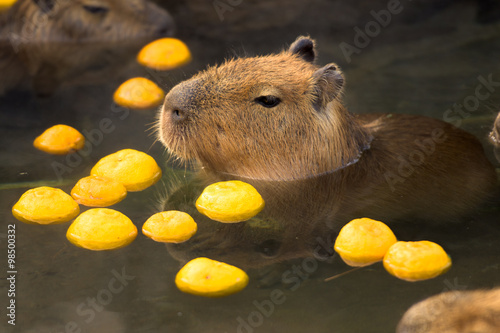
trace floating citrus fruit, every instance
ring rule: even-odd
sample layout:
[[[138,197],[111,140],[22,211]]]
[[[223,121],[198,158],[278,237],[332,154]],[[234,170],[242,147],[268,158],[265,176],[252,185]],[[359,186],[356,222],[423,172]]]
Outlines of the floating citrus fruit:
[[[435,243],[428,241],[406,242],[399,241],[390,247],[385,256],[383,263],[386,270],[391,274],[401,279],[409,281],[415,281],[433,278],[447,271],[451,266],[451,260],[442,247]]]
[[[69,126],[60,124],[53,126],[46,130],[34,140],[34,147],[47,153],[60,155],[72,153],[83,148],[85,143],[85,138],[79,131]]]
[[[19,200],[13,207],[12,210],[14,217],[23,222],[33,224],[54,224],[66,222],[72,220],[79,214],[80,210],[78,205],[70,195],[59,189],[50,187],[40,187],[31,189],[24,193]]]
[[[137,228],[128,217],[118,211],[106,208],[94,208],[86,211],[78,216],[67,231],[67,239],[76,246],[92,250],[109,250],[123,247],[131,243],[137,237]]]
[[[100,176],[110,178],[124,185],[127,191],[140,191],[154,184],[160,179],[162,174],[161,170],[154,159],[150,156],[142,152],[131,149],[124,149],[104,157],[92,168],[91,175],[96,176]]]
[[[247,220],[258,214],[265,207],[265,202],[261,196],[253,186],[241,181],[226,181],[212,184],[206,187],[196,202],[196,206],[199,212],[214,220],[221,222],[230,223],[239,222]]]
[[[229,295],[237,292],[245,288],[249,280],[248,276],[243,270],[231,265],[206,258],[201,257],[192,260],[185,265],[176,275],[175,282],[178,288],[184,292],[196,295],[210,297],[220,297]]]
[[[190,215],[184,212],[176,211],[166,211],[164,212],[156,213],[145,222],[142,229],[143,234],[152,239],[158,242],[180,243],[185,241],[192,237],[197,232],[197,224]]]
[[[115,92],[113,97],[116,104],[134,109],[147,109],[156,107],[162,103],[164,96],[164,91],[153,82],[145,78],[137,77],[128,80],[121,84]]]
[[[390,246],[398,241],[391,229],[384,223],[367,218],[359,218],[351,221],[342,228],[337,238],[334,246],[335,250],[348,265],[353,266],[366,266],[382,260]]]
[[[0,0],[0,12],[5,11],[9,9],[18,1],[16,0]]]
[[[89,176],[79,180],[72,190],[71,195],[77,203],[87,206],[94,207],[105,207],[110,206],[119,202],[125,198],[127,194],[127,191],[124,185],[110,178],[99,176]]]
[[[187,46],[181,41],[175,38],[163,38],[152,42],[143,47],[137,57],[137,61],[142,65],[158,70],[169,70],[183,65],[187,63],[191,60],[191,55]]]

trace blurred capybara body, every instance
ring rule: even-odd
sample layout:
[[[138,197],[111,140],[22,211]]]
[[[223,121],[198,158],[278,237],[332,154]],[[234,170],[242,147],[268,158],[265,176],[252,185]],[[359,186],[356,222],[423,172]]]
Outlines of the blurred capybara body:
[[[289,210],[298,211],[301,206],[318,206],[318,221],[329,222],[333,229],[338,229],[351,218],[366,216],[387,221],[400,218],[420,218],[445,221],[468,212],[486,197],[497,181],[494,169],[485,156],[481,144],[471,135],[442,121],[419,116],[388,114],[353,115],[346,110],[341,99],[345,78],[334,63],[320,68],[314,64],[315,48],[313,40],[301,37],[288,50],[274,55],[230,60],[220,66],[209,68],[173,88],[167,96],[160,117],[160,138],[173,154],[185,159],[196,159],[205,172],[223,178],[244,180],[263,190],[266,202],[288,206]],[[290,229],[304,233],[318,227],[316,222],[299,222]]]
[[[0,84],[0,94],[29,78],[39,93],[50,93],[62,82],[91,80],[98,76],[103,76],[117,61],[117,56],[126,51],[128,46],[136,49],[155,38],[172,35],[174,27],[173,19],[167,12],[148,0],[99,0],[95,1],[79,0],[20,0],[8,11],[0,15],[0,70],[3,74]]]
[[[405,314],[398,325],[397,333],[439,333],[443,332],[450,333],[495,333],[500,332],[500,288],[491,290],[463,291],[452,291],[444,293],[431,297],[412,306]]]

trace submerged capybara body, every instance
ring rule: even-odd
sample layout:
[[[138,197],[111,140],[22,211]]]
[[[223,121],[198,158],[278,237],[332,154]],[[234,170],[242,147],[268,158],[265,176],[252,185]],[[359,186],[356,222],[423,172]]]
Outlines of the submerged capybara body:
[[[2,74],[0,85],[0,94],[18,85],[27,79],[31,79],[36,90],[41,94],[49,94],[62,82],[92,80],[99,76],[106,77],[106,70],[110,71],[120,55],[126,52],[128,47],[137,48],[155,38],[172,35],[174,27],[173,19],[167,12],[148,0],[99,0],[95,1],[81,0],[20,0],[8,11],[0,15],[0,70]]]
[[[288,50],[275,55],[231,60],[219,66],[210,68],[173,88],[166,97],[160,118],[160,138],[172,153],[184,159],[196,159],[205,172],[224,178],[244,180],[261,187],[271,182],[270,191],[275,193],[267,199],[301,203],[308,194],[307,186],[317,195],[316,200],[322,200],[324,218],[338,230],[348,218],[365,216],[382,218],[386,221],[403,217],[447,220],[467,212],[485,198],[496,182],[494,169],[485,157],[481,145],[472,135],[441,121],[420,116],[389,114],[352,115],[342,106],[343,75],[334,63],[320,68],[314,64],[315,55],[314,42],[308,38],[301,37]],[[290,190],[290,186],[297,188],[290,193],[279,193],[279,188]]]
[[[500,288],[490,290],[464,291],[450,291],[431,297],[412,306],[405,314],[398,325],[397,333],[496,333],[500,332]]]

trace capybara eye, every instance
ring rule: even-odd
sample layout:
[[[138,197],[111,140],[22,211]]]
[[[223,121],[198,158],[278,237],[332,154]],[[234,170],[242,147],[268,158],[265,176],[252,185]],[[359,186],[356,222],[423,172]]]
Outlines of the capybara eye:
[[[261,96],[256,98],[255,101],[256,102],[263,106],[267,108],[271,108],[277,106],[281,101],[278,97],[270,95],[265,95],[267,96]]]
[[[105,7],[89,5],[83,5],[83,8],[87,11],[93,14],[104,14],[108,12],[109,10],[109,8]]]

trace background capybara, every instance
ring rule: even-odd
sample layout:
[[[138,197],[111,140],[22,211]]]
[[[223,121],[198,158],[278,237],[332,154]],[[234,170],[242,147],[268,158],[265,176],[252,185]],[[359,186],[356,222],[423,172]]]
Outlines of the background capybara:
[[[422,301],[412,306],[405,314],[398,325],[397,329],[397,333],[439,333],[443,332],[450,333],[496,333],[500,332],[500,288],[491,290],[463,291],[451,291],[439,294]]]
[[[147,0],[100,0],[96,1],[74,0],[20,0],[8,11],[0,15],[0,70],[2,74],[0,85],[0,94],[20,84],[27,78],[31,78],[33,86],[39,95],[51,94],[62,83],[90,83],[103,78],[125,64],[119,61],[120,55],[136,49],[155,38],[172,35],[174,27],[173,20],[168,12]]]
[[[205,172],[224,178],[240,179],[251,183],[263,192],[265,202],[284,201],[290,207],[300,207],[301,203],[309,204],[307,188],[312,188],[316,194],[310,198],[326,198],[320,205],[318,220],[330,222],[330,227],[337,230],[351,218],[365,216],[382,219],[387,222],[402,218],[438,220],[449,220],[467,212],[483,200],[496,183],[495,171],[485,156],[480,142],[471,135],[447,123],[426,117],[394,114],[376,114],[352,115],[342,105],[343,74],[334,63],[320,68],[313,63],[316,57],[314,41],[302,36],[292,44],[289,50],[274,55],[234,59],[219,66],[209,68],[173,88],[167,95],[160,115],[159,128],[161,140],[173,154],[185,159],[196,159]],[[292,233],[308,234],[305,223],[311,232],[317,225],[296,220],[298,224],[290,228]]]

